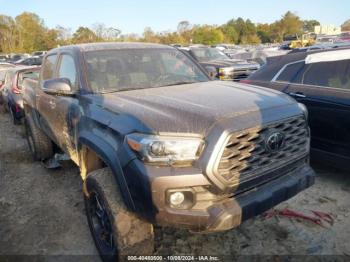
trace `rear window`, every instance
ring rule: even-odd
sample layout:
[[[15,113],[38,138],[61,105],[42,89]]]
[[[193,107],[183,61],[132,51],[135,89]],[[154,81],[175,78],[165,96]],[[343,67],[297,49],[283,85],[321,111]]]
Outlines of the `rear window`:
[[[7,71],[5,70],[0,70],[0,81],[4,81],[5,80],[5,76]]]
[[[34,70],[32,71],[28,71],[19,73],[18,82],[18,87],[20,88],[22,86],[23,82],[26,78],[34,79],[38,79],[39,77],[39,72],[38,70]]]
[[[5,78],[5,84],[12,83],[14,75],[15,75],[15,72],[13,71],[7,71]]]

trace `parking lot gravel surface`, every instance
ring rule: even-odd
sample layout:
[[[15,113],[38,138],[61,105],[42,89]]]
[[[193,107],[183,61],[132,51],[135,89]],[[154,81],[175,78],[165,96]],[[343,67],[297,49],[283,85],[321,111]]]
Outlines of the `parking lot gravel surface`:
[[[62,168],[54,170],[48,170],[39,162],[33,162],[25,139],[24,126],[14,126],[7,115],[0,114],[0,255],[43,255],[41,261],[49,261],[54,255],[92,255],[86,261],[99,261],[95,247],[89,230],[85,213],[82,192],[82,185],[78,168],[69,162],[64,164]],[[350,260],[350,173],[325,167],[314,166],[317,174],[315,186],[276,207],[279,211],[285,208],[309,215],[311,210],[329,213],[334,217],[334,224],[325,222],[321,226],[305,220],[280,216],[273,216],[269,218],[260,216],[247,221],[237,228],[226,232],[211,234],[194,234],[185,230],[169,228],[156,228],[156,255],[235,255],[339,255]]]

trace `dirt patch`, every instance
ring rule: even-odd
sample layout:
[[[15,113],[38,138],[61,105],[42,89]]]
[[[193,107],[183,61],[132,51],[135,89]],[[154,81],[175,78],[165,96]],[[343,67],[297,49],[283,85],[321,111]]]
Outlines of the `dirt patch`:
[[[13,126],[7,115],[0,115],[0,255],[19,254],[62,255],[96,255],[97,253],[89,231],[85,214],[81,189],[82,185],[77,169],[73,164],[58,170],[47,170],[40,163],[32,161],[24,136],[23,126]],[[333,170],[316,168],[317,174],[316,185],[276,208],[281,209],[287,207],[293,210],[304,212],[314,210],[333,213],[336,223],[322,227],[310,222],[282,217],[273,217],[267,220],[260,216],[246,222],[236,229],[227,232],[205,235],[193,234],[185,230],[169,228],[156,229],[156,254],[167,255],[183,254],[204,255],[252,255],[256,254],[275,255],[311,254],[344,255],[350,256],[350,244],[348,240],[350,233],[350,175]]]

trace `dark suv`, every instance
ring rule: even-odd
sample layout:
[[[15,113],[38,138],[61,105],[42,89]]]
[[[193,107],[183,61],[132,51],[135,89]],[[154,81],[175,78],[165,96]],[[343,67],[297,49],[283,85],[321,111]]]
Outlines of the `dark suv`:
[[[49,51],[44,58],[39,81],[25,80],[24,99],[28,144],[35,158],[39,161],[53,157],[56,146],[65,153],[79,166],[84,184],[84,195],[89,225],[97,247],[104,260],[109,261],[127,254],[150,254],[153,250],[153,224],[166,225],[186,228],[199,232],[212,232],[232,229],[247,219],[261,213],[312,185],[314,181],[314,173],[308,164],[309,152],[309,134],[306,109],[284,94],[262,88],[256,88],[232,82],[212,81],[197,63],[173,47],[153,44],[135,43],[98,43],[63,47]]]
[[[312,138],[311,136],[312,159],[330,164],[339,167],[349,169],[350,153],[350,48],[314,52],[310,52],[289,54],[283,57],[275,58],[244,82],[256,85],[267,87],[287,93],[298,101],[306,105],[309,112],[309,123],[311,130]]]

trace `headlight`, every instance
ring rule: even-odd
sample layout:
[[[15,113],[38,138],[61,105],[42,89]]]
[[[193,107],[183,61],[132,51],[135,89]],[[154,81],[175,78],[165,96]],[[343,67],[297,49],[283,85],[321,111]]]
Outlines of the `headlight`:
[[[226,67],[224,68],[220,68],[219,71],[219,76],[221,80],[224,80],[229,77],[232,73],[234,69],[235,68],[230,67]]]
[[[225,75],[231,74],[234,69],[233,67],[227,67],[223,68],[220,68],[219,71],[220,74]]]
[[[128,145],[130,146],[130,148],[137,152],[143,161],[151,163],[156,163],[166,165],[178,164],[182,164],[189,165],[190,164],[199,157],[204,145],[203,139],[188,137],[164,136],[159,136],[140,134],[131,134],[126,137]]]
[[[299,108],[302,110],[306,118],[307,121],[308,119],[308,111],[307,107],[303,104],[302,103],[298,103]]]

